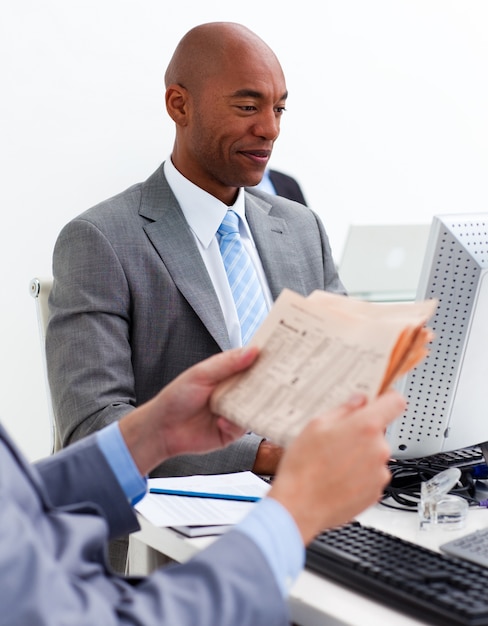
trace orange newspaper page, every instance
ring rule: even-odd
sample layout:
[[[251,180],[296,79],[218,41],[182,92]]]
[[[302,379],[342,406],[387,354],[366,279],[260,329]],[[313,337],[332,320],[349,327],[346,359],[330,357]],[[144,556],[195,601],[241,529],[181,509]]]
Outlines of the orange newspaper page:
[[[437,306],[435,301],[395,303],[372,303],[322,291],[315,291],[307,298],[286,289],[280,295],[265,320],[250,343],[261,347],[257,362],[249,370],[235,376],[218,387],[211,398],[212,410],[242,426],[283,445],[287,445],[301,430],[308,419],[344,402],[355,392],[365,393],[368,398],[373,398],[394,382],[396,378],[418,363],[426,355],[426,344],[432,337],[425,325]]]

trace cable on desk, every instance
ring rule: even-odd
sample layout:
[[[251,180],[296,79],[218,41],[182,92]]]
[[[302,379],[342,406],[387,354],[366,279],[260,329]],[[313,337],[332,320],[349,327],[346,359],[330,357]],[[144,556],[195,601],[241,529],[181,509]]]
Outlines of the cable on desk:
[[[390,482],[384,491],[381,504],[389,508],[400,508],[404,510],[416,510],[420,499],[421,484],[449,467],[449,465],[432,464],[422,459],[416,460],[391,460],[388,465],[392,477]],[[476,478],[473,471],[474,467],[461,470],[461,477],[457,484],[449,493],[466,499],[470,506],[488,506],[488,501],[479,501],[475,496]],[[388,503],[389,498],[399,506]]]

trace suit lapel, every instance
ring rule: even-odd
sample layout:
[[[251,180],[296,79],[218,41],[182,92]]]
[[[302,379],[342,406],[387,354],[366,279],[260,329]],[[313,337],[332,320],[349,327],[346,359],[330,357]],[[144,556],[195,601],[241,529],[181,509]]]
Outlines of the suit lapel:
[[[246,193],[246,216],[263,266],[274,301],[285,287],[306,295],[306,287],[296,266],[299,254],[289,223],[284,219],[271,215],[272,204],[257,196]]]
[[[164,263],[176,286],[200,319],[222,350],[230,349],[230,344],[221,308],[210,278],[194,240],[193,235],[165,178],[161,167],[145,182],[140,214],[152,220],[144,228],[148,236]]]
[[[145,217],[151,220],[144,228],[148,236],[164,263],[178,289],[200,319],[222,350],[230,349],[230,344],[219,302],[211,281],[194,240],[193,235],[173,194],[166,180],[162,166],[145,182],[140,212]],[[303,294],[307,292],[300,273],[296,271],[296,262],[299,253],[297,249],[288,222],[282,218],[271,215],[272,203],[246,192],[246,215],[266,275],[273,299],[276,299],[285,287]]]

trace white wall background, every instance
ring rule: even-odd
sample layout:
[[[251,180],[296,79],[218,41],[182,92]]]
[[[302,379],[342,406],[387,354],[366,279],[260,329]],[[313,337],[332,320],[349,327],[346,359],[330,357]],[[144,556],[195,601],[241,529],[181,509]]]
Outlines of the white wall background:
[[[229,20],[243,22],[264,38],[276,51],[286,73],[290,97],[272,164],[298,177],[309,202],[326,224],[336,258],[340,257],[349,222],[428,222],[434,213],[488,211],[488,3],[484,0],[312,0],[233,6],[228,0],[190,0],[179,4],[156,0],[3,0],[0,10],[0,174],[2,181],[0,360],[0,417],[31,460],[48,453],[48,420],[34,306],[27,287],[32,276],[50,274],[52,248],[60,228],[72,217],[99,201],[148,176],[170,152],[174,132],[164,109],[163,73],[177,41],[192,26],[206,21]]]

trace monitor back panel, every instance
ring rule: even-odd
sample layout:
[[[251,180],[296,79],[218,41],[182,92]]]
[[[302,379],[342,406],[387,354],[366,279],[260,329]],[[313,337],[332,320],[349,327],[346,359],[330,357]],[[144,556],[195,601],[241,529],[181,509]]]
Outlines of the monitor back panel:
[[[488,401],[488,322],[488,214],[464,214],[460,216],[434,216],[430,238],[417,294],[421,299],[435,298],[439,301],[434,315],[428,324],[435,334],[428,355],[397,384],[407,400],[407,410],[389,426],[387,436],[394,458],[419,458],[488,442],[488,422],[486,417]]]
[[[374,225],[352,224],[349,229],[342,256],[338,268],[340,277],[350,296],[373,301],[402,301],[415,299],[418,284],[430,228],[430,224],[386,224]]]

